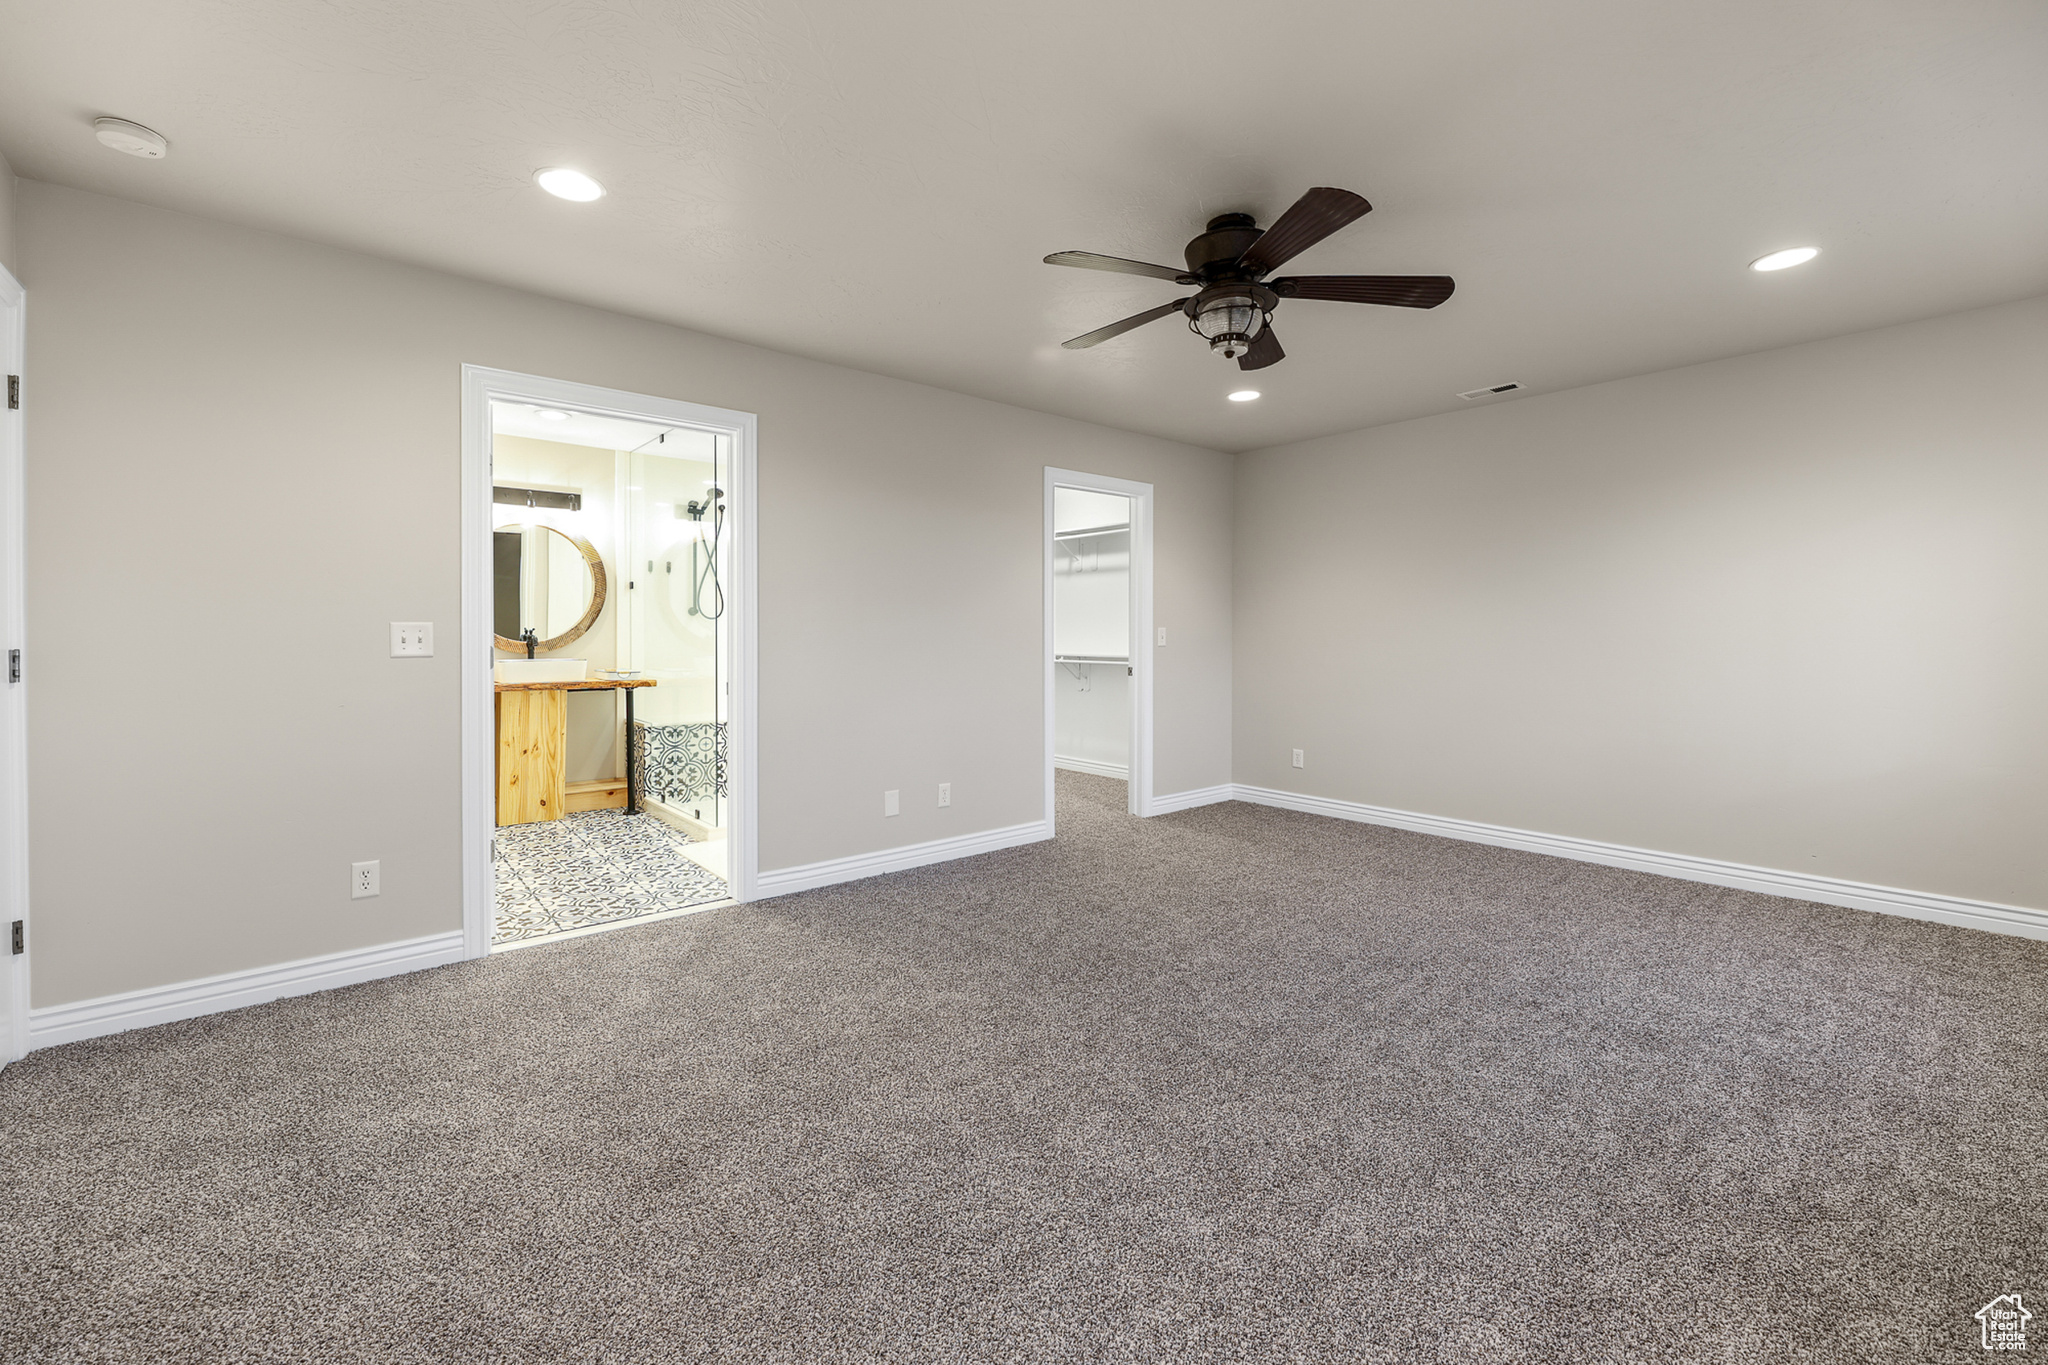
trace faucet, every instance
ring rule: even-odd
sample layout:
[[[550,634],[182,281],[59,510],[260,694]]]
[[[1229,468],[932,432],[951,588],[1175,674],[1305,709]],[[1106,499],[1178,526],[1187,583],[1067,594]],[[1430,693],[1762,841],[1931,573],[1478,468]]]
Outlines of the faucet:
[[[535,658],[538,644],[537,634],[534,628],[530,626],[522,631],[520,638],[526,645],[527,657],[530,661]]]

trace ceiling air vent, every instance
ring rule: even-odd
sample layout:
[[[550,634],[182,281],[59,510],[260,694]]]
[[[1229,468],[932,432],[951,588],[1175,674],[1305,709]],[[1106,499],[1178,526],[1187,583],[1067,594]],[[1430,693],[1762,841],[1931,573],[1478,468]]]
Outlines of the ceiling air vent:
[[[1472,401],[1523,391],[1524,386],[1516,381],[1463,392],[1456,395],[1463,400]]]

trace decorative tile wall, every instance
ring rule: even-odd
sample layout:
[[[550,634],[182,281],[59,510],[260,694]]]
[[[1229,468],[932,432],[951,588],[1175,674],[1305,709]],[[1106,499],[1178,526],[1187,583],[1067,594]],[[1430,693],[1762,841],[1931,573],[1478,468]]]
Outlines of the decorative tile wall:
[[[726,722],[652,725],[636,720],[631,742],[634,764],[643,792],[672,805],[726,796]]]

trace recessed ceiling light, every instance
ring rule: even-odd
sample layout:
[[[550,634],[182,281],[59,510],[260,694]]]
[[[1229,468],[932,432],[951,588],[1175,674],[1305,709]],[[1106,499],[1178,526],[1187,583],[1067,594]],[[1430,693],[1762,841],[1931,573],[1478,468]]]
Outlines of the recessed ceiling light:
[[[163,159],[167,154],[168,142],[159,134],[141,125],[113,117],[102,117],[94,120],[94,127],[97,139],[103,144],[115,150],[144,159]]]
[[[537,415],[542,419],[552,421],[565,421],[571,416],[568,412],[550,409],[539,409]]]
[[[1753,271],[1768,272],[1780,270],[1803,264],[1817,257],[1821,250],[1814,247],[1796,247],[1772,253],[1751,262],[1750,267]]]
[[[1260,391],[1247,389],[1232,392],[1227,396],[1229,401],[1242,403],[1252,401],[1261,397]]]
[[[575,202],[592,202],[606,194],[603,186],[589,176],[579,171],[566,168],[549,168],[538,171],[534,178],[539,187],[554,196]]]

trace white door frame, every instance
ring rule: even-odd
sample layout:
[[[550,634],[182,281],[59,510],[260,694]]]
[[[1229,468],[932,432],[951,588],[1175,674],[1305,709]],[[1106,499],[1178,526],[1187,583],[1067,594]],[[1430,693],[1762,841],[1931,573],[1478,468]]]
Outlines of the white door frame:
[[[1048,828],[1055,828],[1054,774],[1056,676],[1054,630],[1054,489],[1061,487],[1118,494],[1132,500],[1130,603],[1131,704],[1127,811],[1142,818],[1153,814],[1153,484],[1050,467],[1045,467],[1043,525],[1044,813]]]
[[[495,826],[495,750],[492,666],[492,400],[519,402],[700,429],[732,438],[728,494],[732,499],[728,636],[731,691],[728,706],[728,882],[733,900],[752,900],[758,880],[756,418],[754,414],[466,364],[462,371],[463,439],[462,598],[461,602],[463,901],[466,954],[477,958],[490,952],[494,918],[492,843]]]
[[[0,398],[0,975],[0,1066],[19,1058],[27,1050],[30,979],[28,954],[11,953],[11,925],[19,919],[29,929],[27,744],[27,667],[20,682],[7,682],[6,650],[25,649],[25,446],[22,410],[7,408]],[[26,291],[5,268],[0,266],[0,375],[24,375]],[[24,940],[33,948],[32,932]]]

